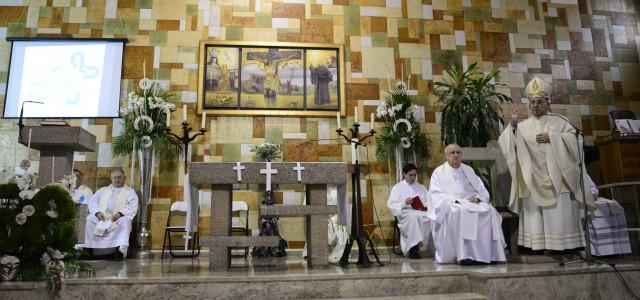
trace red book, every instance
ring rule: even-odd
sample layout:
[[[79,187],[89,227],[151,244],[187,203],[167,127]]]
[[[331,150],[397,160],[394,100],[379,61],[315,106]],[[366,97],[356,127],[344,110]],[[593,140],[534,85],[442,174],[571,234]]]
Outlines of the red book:
[[[415,210],[420,210],[424,211],[428,208],[424,206],[422,202],[418,196],[416,196],[412,198],[411,207]]]

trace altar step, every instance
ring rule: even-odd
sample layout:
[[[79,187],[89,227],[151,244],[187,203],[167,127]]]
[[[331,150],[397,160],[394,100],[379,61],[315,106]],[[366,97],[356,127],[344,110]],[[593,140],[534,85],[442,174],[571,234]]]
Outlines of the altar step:
[[[304,216],[313,215],[328,215],[337,214],[337,206],[333,205],[260,205],[260,216],[287,217]]]
[[[488,299],[487,297],[477,293],[452,293],[450,294],[444,294],[422,295],[400,296],[377,297],[355,298],[334,298],[337,299],[360,300],[483,300]]]

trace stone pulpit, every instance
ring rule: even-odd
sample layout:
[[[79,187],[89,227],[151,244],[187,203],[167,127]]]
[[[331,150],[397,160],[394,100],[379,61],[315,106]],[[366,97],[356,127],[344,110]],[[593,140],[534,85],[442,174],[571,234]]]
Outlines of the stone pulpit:
[[[274,247],[278,245],[279,238],[275,236],[231,236],[232,204],[232,184],[264,184],[268,186],[275,184],[300,184],[305,186],[307,205],[261,205],[260,212],[261,216],[284,217],[305,217],[308,254],[308,265],[313,266],[323,266],[328,264],[328,226],[327,215],[336,214],[336,206],[327,206],[327,185],[338,185],[347,183],[348,176],[346,163],[285,163],[239,162],[237,163],[192,163],[189,177],[192,185],[202,187],[210,186],[212,190],[211,209],[211,237],[205,237],[201,239],[201,243],[210,245],[209,258],[209,269],[214,270],[224,270],[230,266],[230,247],[253,247],[257,246]]]
[[[37,186],[41,187],[49,183],[58,181],[65,175],[71,174],[72,170],[74,151],[89,152],[95,151],[96,143],[96,137],[87,131],[80,127],[60,126],[25,126],[22,130],[22,139],[21,143],[26,146],[29,142],[30,130],[31,132],[31,147],[40,151],[40,156]]]

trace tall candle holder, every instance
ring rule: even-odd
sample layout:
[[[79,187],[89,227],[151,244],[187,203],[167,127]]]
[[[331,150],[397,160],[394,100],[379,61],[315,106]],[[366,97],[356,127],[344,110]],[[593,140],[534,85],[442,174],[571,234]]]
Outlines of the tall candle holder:
[[[366,251],[366,242],[368,241],[374,255],[378,264],[383,265],[380,261],[371,238],[365,235],[363,227],[363,217],[361,195],[360,177],[361,173],[360,168],[358,152],[358,147],[363,145],[363,142],[370,137],[374,136],[376,132],[372,126],[368,135],[360,136],[359,131],[360,123],[354,122],[353,127],[349,128],[350,136],[345,135],[340,127],[336,131],[338,135],[344,138],[346,142],[353,146],[352,151],[355,151],[354,171],[351,175],[352,181],[352,216],[351,233],[349,239],[339,263],[342,267],[348,265],[350,253],[354,240],[358,246],[358,257],[357,266],[364,267],[370,267],[372,263],[369,258]]]
[[[207,130],[204,128],[199,129],[195,135],[191,136],[190,134],[192,130],[187,121],[182,121],[182,127],[183,133],[181,137],[173,133],[169,127],[166,128],[167,133],[175,137],[183,143],[184,147],[184,171],[186,175],[188,166],[188,148],[190,143],[198,137],[196,136],[203,135]]]

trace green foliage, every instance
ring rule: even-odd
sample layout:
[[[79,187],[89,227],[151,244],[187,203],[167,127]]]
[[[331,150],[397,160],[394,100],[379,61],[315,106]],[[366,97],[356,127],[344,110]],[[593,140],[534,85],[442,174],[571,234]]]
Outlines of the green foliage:
[[[451,79],[446,82],[434,82],[434,93],[439,96],[439,101],[445,105],[442,116],[441,131],[441,139],[444,146],[455,142],[462,147],[484,147],[497,130],[497,123],[504,124],[499,104],[506,102],[511,102],[511,98],[503,93],[498,92],[496,88],[505,85],[493,82],[499,74],[499,70],[494,69],[485,75],[478,68],[475,62],[464,71],[458,65],[454,65],[447,69],[446,73]]]
[[[130,155],[135,145],[136,152],[142,148],[145,142],[151,141],[151,147],[166,161],[173,162],[182,151],[182,142],[167,132],[166,120],[167,112],[175,109],[175,105],[168,101],[175,96],[164,90],[156,83],[147,83],[151,86],[147,89],[129,93],[127,107],[122,110],[122,115],[124,122],[124,130],[122,134],[113,139],[112,154],[115,157]]]
[[[394,89],[389,90],[377,109],[376,115],[384,120],[384,126],[376,135],[376,154],[379,160],[385,160],[394,157],[395,149],[397,145],[405,144],[406,148],[413,147],[418,155],[428,160],[430,156],[430,148],[431,142],[424,134],[420,132],[420,127],[414,116],[415,107],[412,103],[407,93],[408,89],[407,85],[403,82],[398,82]]]

